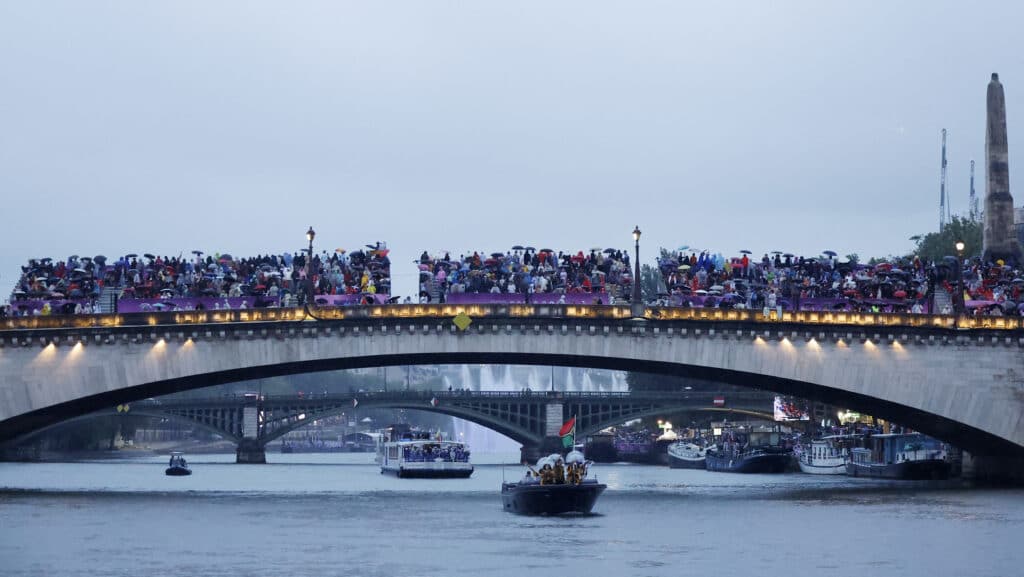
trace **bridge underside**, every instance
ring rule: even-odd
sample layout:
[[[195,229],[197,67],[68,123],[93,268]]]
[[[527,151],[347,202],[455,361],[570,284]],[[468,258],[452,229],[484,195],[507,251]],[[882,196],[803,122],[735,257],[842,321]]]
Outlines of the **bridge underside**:
[[[881,399],[818,384],[732,370],[604,356],[582,356],[565,354],[447,352],[443,353],[400,354],[322,359],[243,368],[154,382],[82,398],[15,417],[0,423],[0,440],[9,440],[75,417],[126,402],[216,385],[277,376],[348,369],[408,365],[451,364],[506,364],[580,367],[642,372],[691,378],[770,391],[807,398],[855,410],[899,423],[934,436],[978,455],[1003,455],[1024,456],[1024,448],[987,432],[944,417]],[[492,427],[513,438],[523,438],[522,430],[502,430]]]

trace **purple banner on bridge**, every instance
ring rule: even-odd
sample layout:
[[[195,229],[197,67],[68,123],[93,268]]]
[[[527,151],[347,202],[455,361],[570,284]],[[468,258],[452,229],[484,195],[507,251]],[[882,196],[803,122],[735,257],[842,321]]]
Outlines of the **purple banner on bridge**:
[[[535,293],[530,295],[530,304],[563,304],[580,305],[609,304],[610,298],[607,293],[597,292],[593,293],[569,293],[564,295],[555,293]],[[526,295],[518,293],[451,293],[446,296],[448,304],[526,304]]]

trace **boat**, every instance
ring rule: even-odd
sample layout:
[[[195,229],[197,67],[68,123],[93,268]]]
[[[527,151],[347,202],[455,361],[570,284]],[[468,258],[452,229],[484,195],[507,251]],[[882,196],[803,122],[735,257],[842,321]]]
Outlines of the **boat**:
[[[586,460],[581,452],[573,450],[564,459],[557,453],[540,459],[537,464],[538,470],[530,469],[522,480],[515,482],[503,482],[501,489],[503,509],[507,512],[523,515],[544,515],[589,514],[606,486],[594,478],[589,477],[589,468],[592,462]]]
[[[178,452],[172,452],[170,456],[169,464],[165,471],[166,476],[186,476],[192,473],[182,453]]]
[[[443,439],[442,433],[433,433],[425,431],[392,428],[388,430],[389,434],[388,440],[381,445],[380,458],[381,473],[393,474],[400,478],[468,478],[474,471],[473,465],[469,462],[470,452],[465,443]]]
[[[915,480],[932,479],[947,479],[950,475],[951,464],[946,459],[946,452],[939,441],[919,433],[902,433],[873,435],[864,439],[865,446],[852,449],[850,458],[846,466],[847,475],[858,477],[866,477]]]
[[[689,440],[680,440],[668,446],[667,452],[668,458],[668,463],[671,468],[702,469],[706,469],[706,455],[707,447],[701,446]]]
[[[744,473],[783,473],[788,467],[792,457],[791,450],[779,445],[780,436],[778,432],[769,432],[753,431],[749,432],[729,431],[723,438],[721,443],[710,448],[705,452],[706,469],[710,471]]]
[[[814,440],[800,452],[797,460],[801,471],[805,473],[823,475],[835,475],[848,473],[846,463],[849,457],[850,447],[858,437],[853,435],[833,435]]]

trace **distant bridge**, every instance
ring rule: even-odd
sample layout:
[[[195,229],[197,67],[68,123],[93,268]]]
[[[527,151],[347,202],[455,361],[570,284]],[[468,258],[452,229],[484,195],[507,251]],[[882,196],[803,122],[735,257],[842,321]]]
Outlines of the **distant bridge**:
[[[419,410],[444,414],[470,421],[506,435],[529,449],[538,449],[571,417],[576,417],[578,438],[633,419],[679,412],[714,412],[729,415],[739,414],[765,419],[772,419],[772,396],[762,392],[652,392],[617,393],[542,391],[487,391],[411,391],[271,396],[239,395],[192,399],[147,400],[131,403],[123,414],[112,409],[78,417],[71,421],[94,418],[102,414],[121,414],[174,420],[202,428],[239,445],[239,460],[263,462],[266,445],[290,432],[322,419],[358,410],[380,408]]]

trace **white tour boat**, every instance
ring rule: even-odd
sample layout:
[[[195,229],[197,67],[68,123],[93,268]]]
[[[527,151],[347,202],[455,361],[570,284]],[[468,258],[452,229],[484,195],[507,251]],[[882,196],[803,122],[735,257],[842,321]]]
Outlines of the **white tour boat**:
[[[380,459],[381,473],[395,474],[398,478],[467,478],[473,473],[474,467],[469,461],[471,453],[465,443],[443,439],[441,434],[412,430],[398,430],[393,428],[388,431],[388,440],[381,445]]]
[[[801,471],[805,473],[823,475],[841,475],[847,473],[846,464],[849,457],[849,449],[857,437],[852,435],[833,435],[813,440],[809,446],[804,448],[799,456],[798,461]]]

